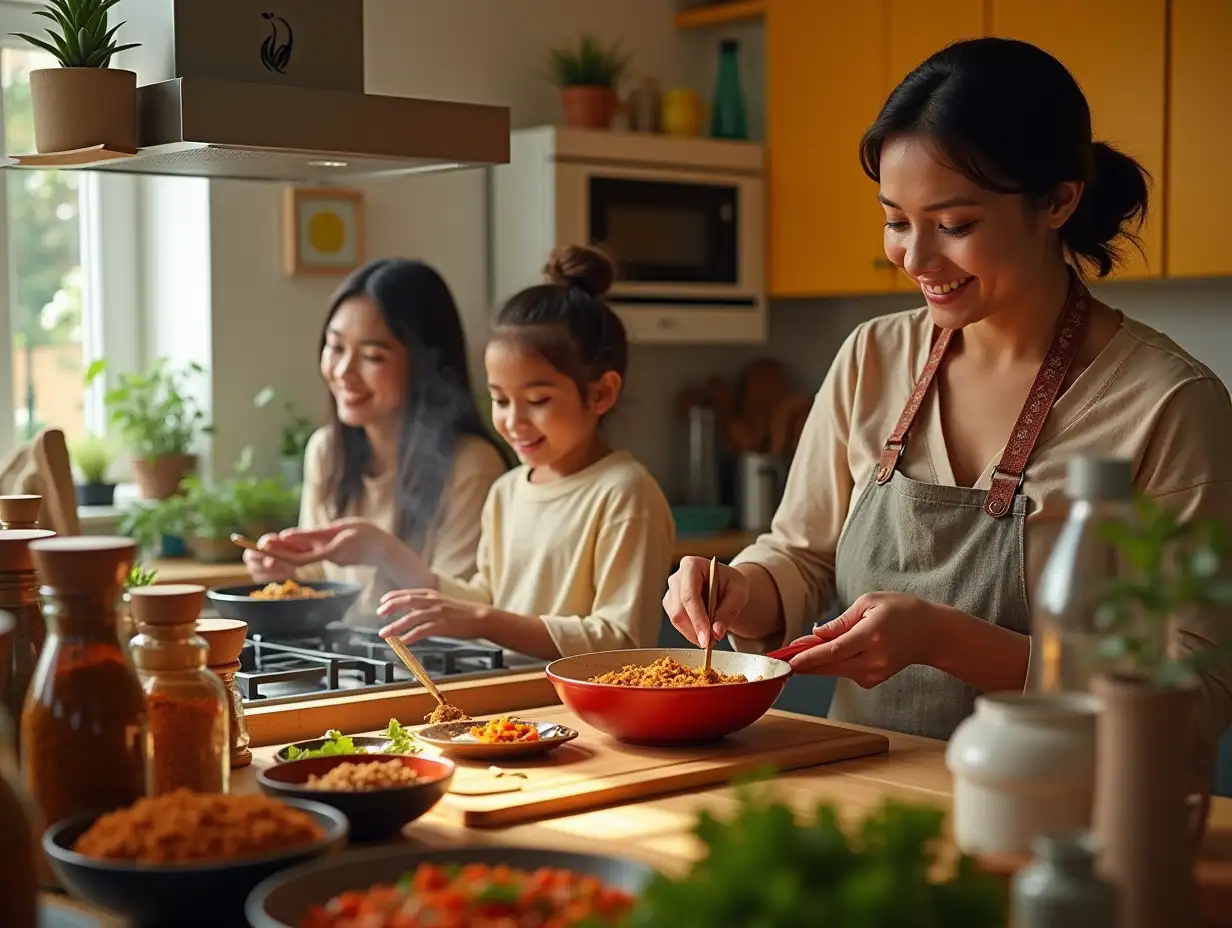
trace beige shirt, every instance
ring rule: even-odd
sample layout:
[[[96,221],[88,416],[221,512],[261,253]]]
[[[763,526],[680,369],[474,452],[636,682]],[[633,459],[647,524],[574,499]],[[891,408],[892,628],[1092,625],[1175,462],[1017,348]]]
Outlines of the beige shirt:
[[[669,505],[652,475],[627,452],[613,452],[593,465],[568,477],[544,484],[531,484],[528,467],[522,466],[502,476],[493,487],[484,510],[477,573],[468,584],[441,576],[440,591],[451,598],[491,604],[510,612],[541,617],[562,655],[656,645],[661,622],[661,600],[672,563],[675,528]]]
[[[491,442],[469,434],[459,439],[439,521],[429,535],[421,555],[433,570],[468,578],[474,573],[484,504],[492,484],[507,470],[505,462]],[[303,492],[299,523],[302,528],[316,528],[333,521],[332,506],[324,494],[329,462],[328,427],[313,433],[306,448]],[[380,625],[375,611],[382,595],[395,587],[391,579],[370,567],[323,564],[297,570],[299,579],[321,578],[364,585],[365,589],[346,619],[357,624]],[[391,533],[395,530],[396,503],[395,498],[396,473],[391,472],[375,478],[365,478],[363,494],[351,513]]]
[[[1232,456],[1228,452],[1228,436],[1232,434],[1232,407],[1227,390],[1214,374],[1160,332],[1126,318],[1111,341],[1056,402],[1027,467],[1022,491],[1032,504],[1026,521],[1024,581],[1032,595],[1060,525],[1052,515],[1062,505],[1067,461],[1075,455],[1096,453],[1132,459],[1137,489],[1188,516],[1232,519]],[[859,494],[867,488],[885,440],[892,431],[929,353],[932,325],[927,308],[878,318],[861,325],[846,339],[814,402],[772,528],[733,562],[759,564],[771,574],[781,597],[787,627],[786,640],[805,633],[830,608],[835,588],[835,554],[845,523]],[[955,486],[940,421],[936,388],[926,394],[899,468],[911,480]],[[1214,742],[1232,719],[1232,674],[1227,669],[1204,677],[1200,726],[1205,741]],[[1204,648],[1226,635],[1226,623],[1209,619],[1187,622],[1181,633],[1182,648]],[[780,641],[733,640],[734,646],[759,650],[778,646]],[[975,486],[987,490],[1000,452],[989,462]]]

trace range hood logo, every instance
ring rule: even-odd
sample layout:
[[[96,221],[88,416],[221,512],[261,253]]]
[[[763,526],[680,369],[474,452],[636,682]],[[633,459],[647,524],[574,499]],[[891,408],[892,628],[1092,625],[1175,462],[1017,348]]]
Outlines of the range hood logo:
[[[263,65],[267,70],[281,74],[285,74],[291,58],[293,47],[293,32],[289,23],[282,17],[270,12],[264,12],[261,17],[269,22],[272,33],[263,40],[260,55]],[[285,31],[285,41],[282,40],[282,31]]]

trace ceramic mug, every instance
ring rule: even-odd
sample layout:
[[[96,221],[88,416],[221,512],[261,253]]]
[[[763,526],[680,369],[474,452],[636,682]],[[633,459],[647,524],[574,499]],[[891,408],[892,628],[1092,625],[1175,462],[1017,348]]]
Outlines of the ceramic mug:
[[[705,113],[705,106],[700,95],[696,90],[685,88],[669,89],[663,96],[660,125],[663,132],[669,135],[693,137],[701,134]]]
[[[1043,694],[1003,693],[977,697],[974,713],[960,724],[947,745],[946,760],[953,777],[953,828],[959,850],[972,854],[1030,854],[1032,840],[1038,833],[1089,829],[1092,821],[1095,777],[1097,699],[1089,694],[1073,693]]]

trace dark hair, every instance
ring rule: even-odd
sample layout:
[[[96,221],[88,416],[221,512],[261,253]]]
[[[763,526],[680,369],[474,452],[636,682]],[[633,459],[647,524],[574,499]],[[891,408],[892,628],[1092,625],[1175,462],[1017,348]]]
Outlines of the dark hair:
[[[628,358],[628,345],[624,324],[602,298],[614,282],[615,270],[611,260],[597,250],[581,246],[564,246],[553,251],[544,269],[548,282],[522,290],[507,301],[496,316],[492,340],[510,339],[536,352],[577,385],[584,400],[587,396],[587,387],[611,370],[624,377]]]
[[[479,414],[471,386],[463,328],[452,294],[442,277],[424,262],[384,258],[369,263],[350,274],[332,296],[325,329],[341,304],[352,298],[367,297],[374,303],[393,337],[406,348],[408,377],[398,440],[395,531],[400,539],[415,550],[420,550],[443,505],[459,437],[469,434],[493,441]],[[338,418],[336,404],[331,403],[330,470],[326,478],[326,492],[335,518],[345,516],[363,495],[363,479],[372,462],[371,447],[364,429],[345,425]],[[323,352],[326,340],[324,329],[320,345]]]
[[[1123,241],[1142,248],[1138,234],[1147,211],[1149,176],[1136,160],[1101,142],[1092,142],[1090,109],[1079,85],[1062,63],[1041,49],[1019,40],[983,38],[953,43],[918,65],[894,90],[860,143],[861,163],[867,175],[879,182],[881,148],[890,135],[915,132],[927,140],[945,163],[981,187],[995,192],[1021,194],[1039,203],[1065,181],[1081,181],[1086,185],[1076,210],[1060,230],[1062,245],[1081,271],[1084,264],[1102,278],[1123,258]]]

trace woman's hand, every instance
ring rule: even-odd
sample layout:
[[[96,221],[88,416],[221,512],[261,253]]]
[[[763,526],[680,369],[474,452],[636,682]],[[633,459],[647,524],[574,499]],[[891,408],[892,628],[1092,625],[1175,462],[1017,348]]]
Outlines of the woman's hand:
[[[682,559],[678,568],[668,581],[668,590],[663,600],[663,607],[674,627],[690,641],[704,648],[710,635],[720,640],[747,603],[749,595],[749,581],[739,570],[723,564],[717,564],[716,581],[716,605],[714,617],[706,614],[709,579],[709,559],[690,556]]]
[[[258,551],[246,548],[243,552],[243,561],[254,582],[263,584],[270,583],[279,583],[289,579],[294,575],[295,565],[279,557],[278,552],[302,556],[306,555],[310,550],[307,546],[290,542],[281,542],[276,532],[262,536],[257,543],[262,550]]]
[[[347,517],[315,529],[290,528],[278,534],[275,542],[264,547],[276,556],[280,550],[287,552],[287,559],[295,563],[309,563],[328,561],[340,566],[376,566],[386,558],[386,552],[395,546],[405,547],[397,538],[366,519],[355,517]]]
[[[458,638],[470,638],[485,637],[486,618],[491,607],[448,599],[434,590],[422,589],[390,591],[382,597],[377,614],[385,618],[397,615],[402,616],[381,629],[379,633],[383,639],[397,634],[403,641],[410,643],[426,637],[439,636]]]
[[[816,640],[816,645],[790,659],[793,670],[800,673],[847,677],[866,689],[878,685],[911,664],[932,664],[932,655],[944,633],[941,627],[947,609],[909,595],[889,592],[863,594],[843,614],[791,643],[798,644]]]

